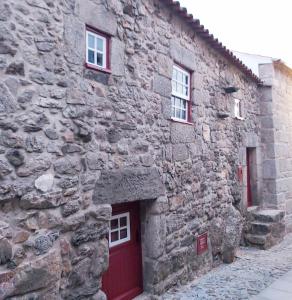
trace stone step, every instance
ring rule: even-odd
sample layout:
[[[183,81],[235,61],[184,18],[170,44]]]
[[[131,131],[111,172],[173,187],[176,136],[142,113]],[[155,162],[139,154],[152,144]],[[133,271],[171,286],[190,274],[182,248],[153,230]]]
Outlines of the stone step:
[[[272,209],[260,209],[262,210],[252,211],[251,213],[255,221],[264,222],[268,223],[277,222],[281,221],[283,219],[285,214],[284,211],[280,210]]]
[[[267,239],[267,235],[262,235],[250,234],[246,234],[245,237],[247,243],[250,244],[254,245],[255,246],[260,246],[260,247],[265,245]]]
[[[250,225],[250,232],[251,234],[260,235],[265,235],[271,233],[272,229],[272,225],[273,227],[274,223],[269,223],[255,222],[251,222]]]
[[[245,236],[245,240],[247,245],[253,246],[262,249],[267,249],[278,243],[283,239],[285,232],[284,211],[273,209],[261,209],[257,207],[252,207],[248,209],[247,220],[248,227]]]
[[[245,234],[245,241],[248,246],[251,246],[256,247],[260,249],[266,250],[279,243],[283,240],[284,236],[284,234],[279,235],[275,236],[271,233],[263,235],[260,235],[248,233],[249,234]]]

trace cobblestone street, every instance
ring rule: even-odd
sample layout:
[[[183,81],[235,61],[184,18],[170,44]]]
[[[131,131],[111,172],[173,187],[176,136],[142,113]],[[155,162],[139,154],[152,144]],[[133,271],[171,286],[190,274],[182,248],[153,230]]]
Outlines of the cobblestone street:
[[[207,274],[195,280],[189,284],[178,288],[169,292],[162,297],[163,300],[184,300],[188,299],[209,300],[213,300],[228,299],[232,300],[245,299],[250,299],[255,295],[259,294],[263,290],[270,285],[287,272],[292,269],[292,233],[286,236],[283,242],[266,251],[252,248],[240,248],[237,255],[237,259],[233,264],[227,265],[222,264]]]

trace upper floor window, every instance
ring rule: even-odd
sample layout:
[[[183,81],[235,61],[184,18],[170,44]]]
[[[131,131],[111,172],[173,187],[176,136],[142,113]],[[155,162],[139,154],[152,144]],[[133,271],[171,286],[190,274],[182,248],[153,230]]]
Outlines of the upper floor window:
[[[174,65],[173,67],[172,82],[172,108],[171,113],[172,119],[185,122],[189,122],[190,100],[190,72],[178,66]]]
[[[241,119],[243,119],[242,110],[242,105],[243,105],[241,100],[237,99],[234,99],[234,114],[235,118],[243,120]]]
[[[109,37],[88,28],[87,27],[86,34],[86,62],[88,66],[93,67],[100,69],[108,70],[109,68]]]

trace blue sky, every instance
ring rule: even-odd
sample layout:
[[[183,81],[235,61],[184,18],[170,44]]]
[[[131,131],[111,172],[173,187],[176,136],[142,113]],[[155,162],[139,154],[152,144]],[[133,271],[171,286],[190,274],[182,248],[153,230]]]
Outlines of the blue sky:
[[[247,0],[243,1],[235,0],[204,0],[200,1],[190,0],[180,0],[181,6],[186,7],[189,13],[193,14],[195,18],[200,19],[201,23],[212,33],[226,46],[231,50],[233,50],[272,57],[281,59],[285,62],[292,68],[292,0]]]

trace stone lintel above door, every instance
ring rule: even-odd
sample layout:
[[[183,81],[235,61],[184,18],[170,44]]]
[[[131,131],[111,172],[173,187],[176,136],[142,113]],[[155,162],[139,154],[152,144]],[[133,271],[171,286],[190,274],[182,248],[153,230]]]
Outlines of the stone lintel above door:
[[[96,183],[93,198],[93,202],[96,204],[111,204],[142,200],[152,200],[164,195],[165,195],[165,188],[163,182],[162,177],[157,168],[133,168],[129,169],[125,169],[113,171],[102,171],[100,179]]]

